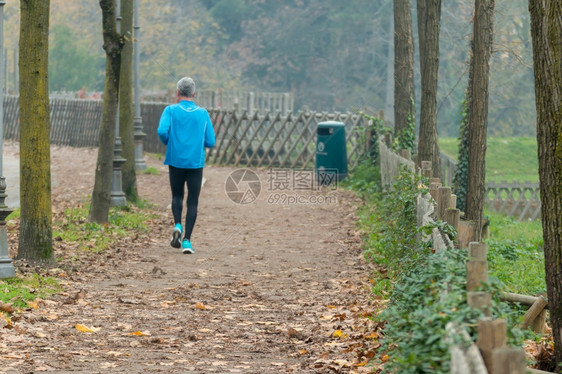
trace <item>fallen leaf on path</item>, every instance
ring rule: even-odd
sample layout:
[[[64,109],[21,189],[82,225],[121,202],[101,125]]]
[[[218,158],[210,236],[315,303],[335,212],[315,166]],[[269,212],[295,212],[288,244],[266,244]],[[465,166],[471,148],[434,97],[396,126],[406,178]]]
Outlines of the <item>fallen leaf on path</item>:
[[[206,305],[202,304],[204,303],[197,302],[199,303],[195,303],[197,304],[195,305],[197,309],[204,310],[212,309],[214,307]]]
[[[33,301],[27,301],[28,306],[34,309],[38,309],[39,307],[37,302]]]
[[[129,335],[138,336],[149,336],[152,334],[148,331],[144,331],[144,332],[139,331],[136,331],[129,333]]]
[[[342,330],[337,330],[332,333],[332,335],[333,337],[338,338],[343,338],[347,336],[345,333],[344,335]]]
[[[12,305],[13,305],[12,303],[6,304],[0,301],[0,311],[7,313],[13,313],[15,310]]]
[[[75,327],[78,331],[88,333],[96,332],[100,330],[101,330],[101,328],[91,327],[91,328],[86,326],[82,324],[76,324]]]

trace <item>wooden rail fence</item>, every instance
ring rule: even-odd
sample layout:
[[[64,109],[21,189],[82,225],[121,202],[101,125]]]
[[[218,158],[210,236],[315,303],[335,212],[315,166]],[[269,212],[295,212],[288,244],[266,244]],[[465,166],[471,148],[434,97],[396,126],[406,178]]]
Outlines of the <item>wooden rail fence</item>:
[[[499,182],[486,182],[485,202],[490,209],[495,212],[501,214],[514,217],[519,221],[528,220],[535,220],[540,217],[541,205],[539,194],[539,184],[528,181],[522,182],[516,181],[509,183],[506,181]],[[457,164],[456,160],[441,152],[441,166],[444,185],[453,186],[453,179]]]
[[[525,353],[521,347],[507,347],[507,328],[505,319],[490,319],[492,298],[489,293],[480,291],[481,286],[488,280],[487,243],[470,242],[468,246],[469,261],[467,263],[466,287],[467,291],[467,304],[473,308],[481,310],[486,317],[478,321],[476,342],[473,343],[465,329],[455,323],[450,322],[446,327],[446,339],[450,342],[459,341],[458,336],[464,336],[464,342],[450,346],[451,360],[451,373],[460,374],[503,374],[544,373],[539,371],[526,368]],[[460,211],[456,207],[456,196],[451,194],[451,188],[442,186],[440,180],[432,178],[431,162],[422,161],[420,173],[431,180],[429,194],[423,196],[419,195],[417,201],[418,225],[423,227],[436,219],[444,220],[458,231],[460,222]],[[531,305],[525,316],[522,328],[532,327],[536,332],[542,332],[546,317],[547,300],[543,297],[533,297],[504,293],[502,299]],[[383,187],[399,174],[398,164],[412,170],[413,164],[408,158],[393,152],[380,140],[381,175]],[[458,250],[452,239],[435,227],[430,237],[423,238],[426,240],[432,239],[434,251]]]

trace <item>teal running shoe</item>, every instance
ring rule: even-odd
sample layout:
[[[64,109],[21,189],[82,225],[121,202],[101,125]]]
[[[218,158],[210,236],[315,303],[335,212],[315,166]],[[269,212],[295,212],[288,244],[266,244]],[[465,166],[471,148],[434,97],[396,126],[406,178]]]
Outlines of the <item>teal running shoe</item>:
[[[170,244],[173,248],[179,248],[181,247],[181,243],[180,239],[183,232],[182,226],[180,223],[176,224],[173,230],[173,235]]]
[[[189,240],[185,239],[184,239],[181,245],[182,249],[182,252],[185,254],[193,254],[194,252],[192,245]]]

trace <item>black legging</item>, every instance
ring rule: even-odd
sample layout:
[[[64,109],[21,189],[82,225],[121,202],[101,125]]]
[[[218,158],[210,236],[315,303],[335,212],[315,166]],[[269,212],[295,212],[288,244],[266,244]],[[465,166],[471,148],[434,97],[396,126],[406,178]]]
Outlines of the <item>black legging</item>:
[[[185,223],[185,230],[184,239],[191,240],[191,236],[197,216],[198,202],[201,188],[203,172],[203,168],[193,169],[185,169],[169,166],[169,171],[170,183],[172,194],[172,211],[175,224],[181,223],[182,212],[184,193],[184,186],[187,182],[188,193],[187,200],[187,211]]]

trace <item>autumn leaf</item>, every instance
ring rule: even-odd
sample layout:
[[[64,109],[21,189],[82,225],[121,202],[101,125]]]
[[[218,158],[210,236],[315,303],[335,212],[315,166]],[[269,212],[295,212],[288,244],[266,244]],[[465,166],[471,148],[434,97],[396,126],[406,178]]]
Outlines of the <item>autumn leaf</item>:
[[[31,301],[27,301],[28,306],[34,309],[38,309],[39,307],[37,302]]]
[[[206,310],[213,309],[213,307],[208,305],[204,305],[203,303],[197,302],[195,306],[198,309],[202,310]]]
[[[101,330],[101,328],[91,327],[91,328],[86,326],[82,324],[76,324],[75,327],[78,331],[88,333],[96,332],[100,330]]]
[[[143,332],[139,331],[136,331],[129,333],[129,335],[138,336],[149,336],[151,335],[150,332],[146,331]]]
[[[13,314],[15,310],[12,305],[13,305],[12,303],[6,304],[0,301],[0,311],[11,314],[12,312]]]
[[[342,339],[347,337],[347,334],[345,334],[341,331],[343,330],[338,330],[334,331],[332,335],[333,337]]]

